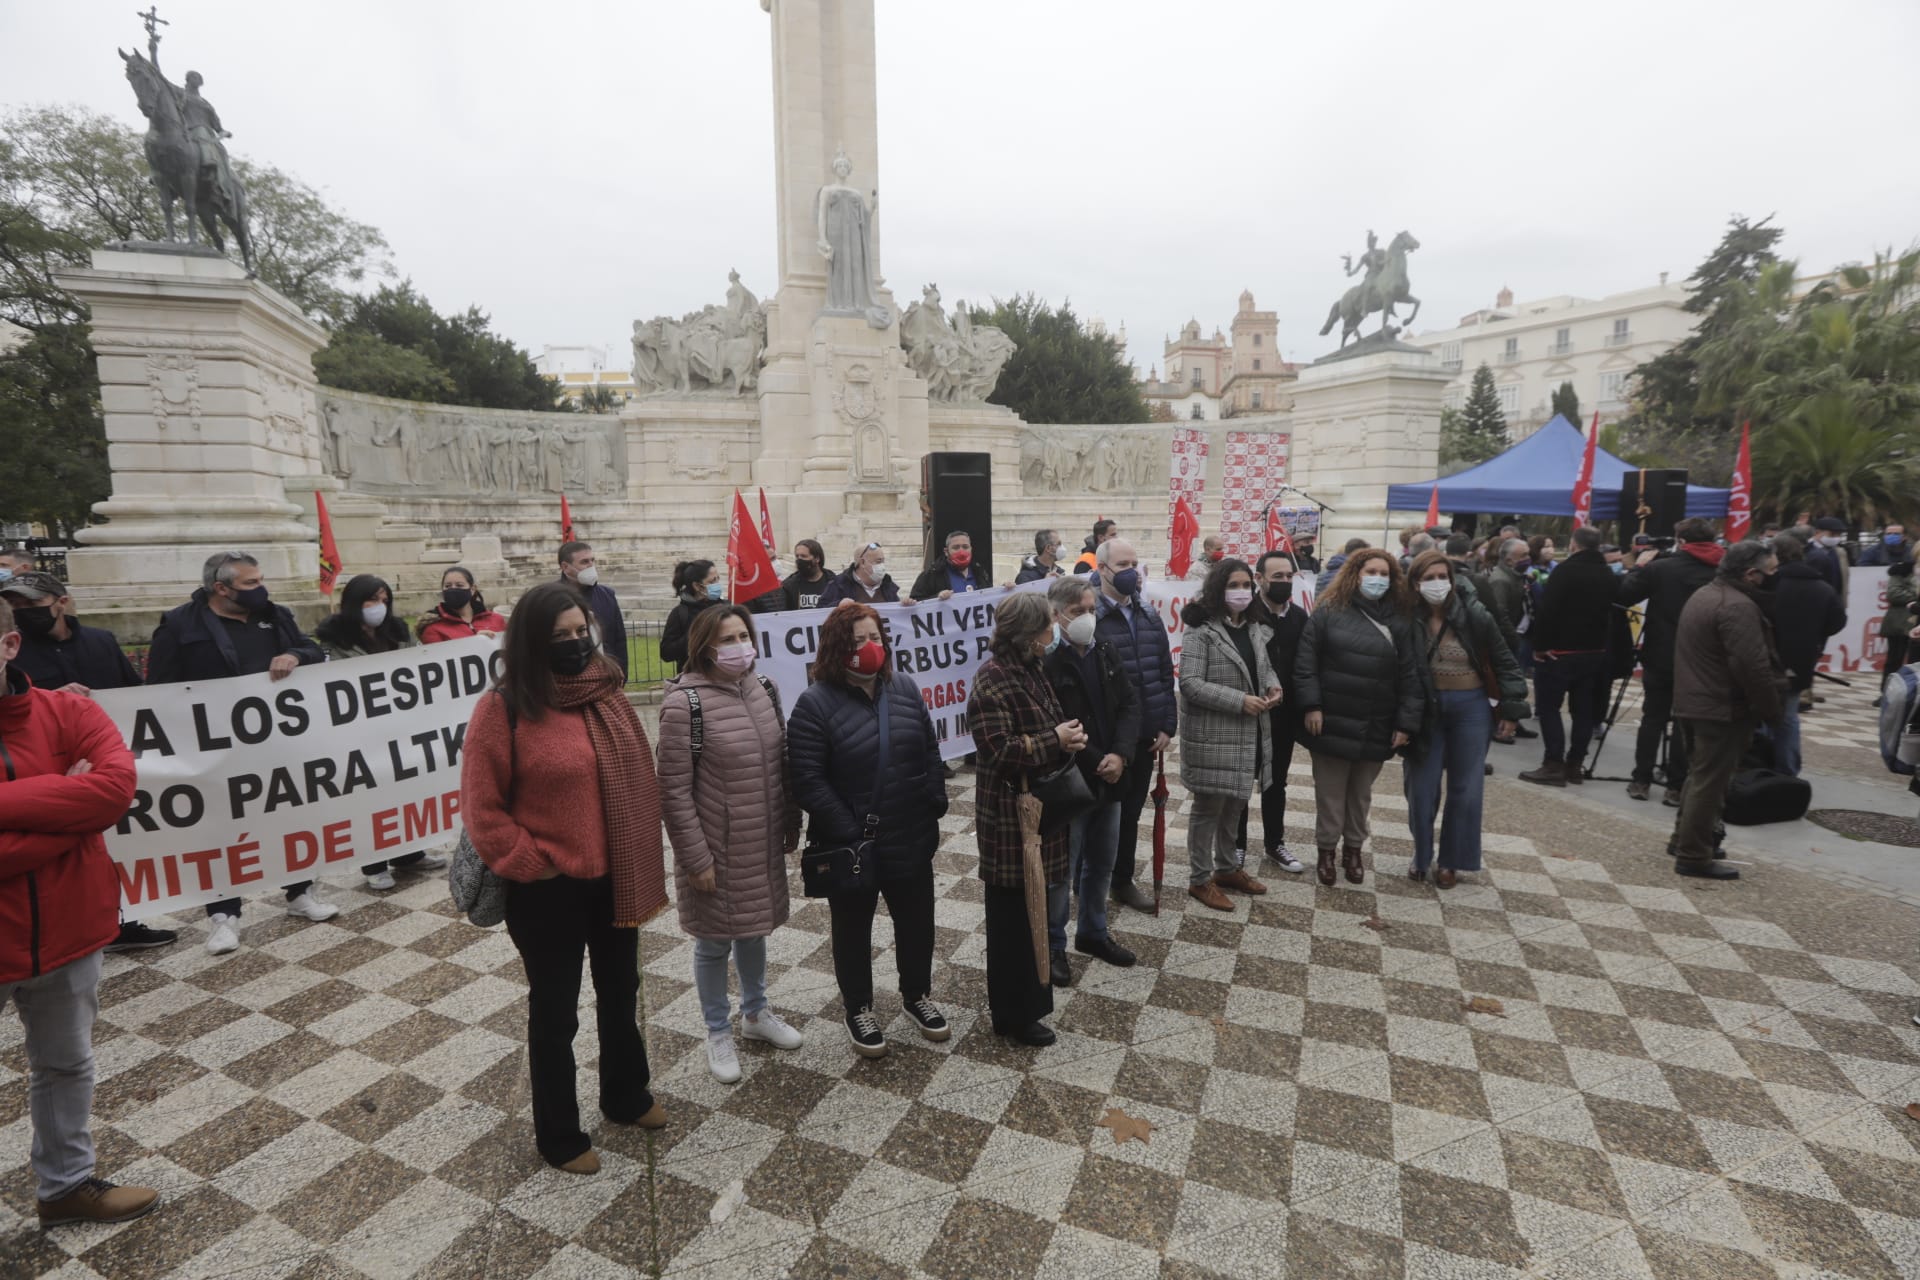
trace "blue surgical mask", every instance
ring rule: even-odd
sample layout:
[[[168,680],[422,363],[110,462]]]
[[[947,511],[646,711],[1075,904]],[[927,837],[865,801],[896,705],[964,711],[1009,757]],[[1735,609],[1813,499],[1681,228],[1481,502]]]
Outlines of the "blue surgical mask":
[[[1900,546],[1904,540],[1903,534],[1885,534],[1883,537],[1884,544],[1890,546]]]
[[[1062,644],[1062,630],[1057,622],[1052,625],[1052,636],[1046,648],[1048,654],[1052,653]]]
[[[1138,593],[1140,582],[1137,568],[1130,568],[1115,573],[1113,577],[1113,589],[1119,596],[1129,597]]]
[[[706,591],[709,598],[716,601],[724,599],[725,587],[721,581],[716,580],[706,584]]]
[[[0,582],[4,582],[10,579],[13,575],[12,569],[0,569]]]
[[[1625,563],[1620,561],[1610,562],[1610,569],[1616,575],[1624,575],[1626,568]]]
[[[1360,582],[1360,590],[1367,599],[1377,600],[1384,596],[1389,588],[1391,581],[1389,577],[1381,576],[1363,577]]]

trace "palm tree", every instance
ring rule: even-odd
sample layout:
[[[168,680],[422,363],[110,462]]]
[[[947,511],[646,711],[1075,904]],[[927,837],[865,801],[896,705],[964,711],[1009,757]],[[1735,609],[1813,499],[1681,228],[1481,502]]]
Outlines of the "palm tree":
[[[1865,424],[1847,395],[1833,392],[1806,400],[1789,416],[1753,434],[1756,506],[1770,505],[1777,514],[1805,510],[1843,514],[1864,525],[1903,516],[1914,508],[1915,483],[1920,483],[1920,442],[1911,430],[1886,430]]]

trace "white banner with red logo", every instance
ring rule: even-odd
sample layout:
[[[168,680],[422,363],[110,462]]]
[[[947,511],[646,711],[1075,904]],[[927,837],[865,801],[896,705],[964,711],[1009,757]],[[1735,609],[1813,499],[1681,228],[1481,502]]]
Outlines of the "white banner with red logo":
[[[1252,561],[1266,548],[1266,518],[1267,507],[1278,497],[1278,489],[1290,479],[1290,435],[1286,433],[1233,431],[1226,435],[1220,527],[1227,555]]]
[[[1176,427],[1172,433],[1169,492],[1169,529],[1173,527],[1175,504],[1184,497],[1189,509],[1204,528],[1203,509],[1203,495],[1209,446],[1207,434],[1203,431],[1186,427]],[[1189,549],[1197,556],[1199,547]]]

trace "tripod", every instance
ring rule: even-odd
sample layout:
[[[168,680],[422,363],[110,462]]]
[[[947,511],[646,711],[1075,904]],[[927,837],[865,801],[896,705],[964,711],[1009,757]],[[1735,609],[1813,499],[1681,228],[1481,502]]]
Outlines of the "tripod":
[[[1641,627],[1634,646],[1633,662],[1628,675],[1616,682],[1610,706],[1594,734],[1594,740],[1584,766],[1583,776],[1589,781],[1596,780],[1594,772],[1598,758],[1616,722],[1634,671],[1641,671],[1644,689],[1644,672],[1642,661],[1645,641],[1644,610],[1628,606],[1615,605],[1626,610],[1630,624],[1637,623]],[[1670,715],[1662,732],[1653,772],[1655,781],[1667,788],[1671,783],[1670,763],[1673,739],[1677,727]],[[1627,779],[1605,778],[1600,781],[1622,781]]]

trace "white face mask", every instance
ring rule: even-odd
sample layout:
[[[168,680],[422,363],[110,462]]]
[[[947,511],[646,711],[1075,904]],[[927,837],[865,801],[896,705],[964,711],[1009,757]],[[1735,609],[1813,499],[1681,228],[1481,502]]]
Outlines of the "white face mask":
[[[1839,535],[1823,535],[1818,538],[1821,545],[1828,548],[1832,548],[1837,546],[1841,543],[1842,539]]]
[[[576,581],[580,586],[590,588],[596,585],[599,579],[597,567],[591,566],[579,571],[576,576]]]
[[[1067,640],[1078,647],[1086,647],[1092,643],[1095,635],[1096,617],[1092,612],[1075,617],[1067,624],[1065,631]]]
[[[1423,581],[1419,585],[1419,590],[1423,597],[1429,601],[1436,604],[1443,602],[1451,594],[1452,588],[1450,581],[1444,579]]]
[[[884,560],[870,565],[867,570],[870,582],[877,583],[887,577],[888,567]]]
[[[363,607],[361,611],[363,620],[366,626],[376,628],[380,627],[388,617],[389,609],[386,604],[372,604]]]

